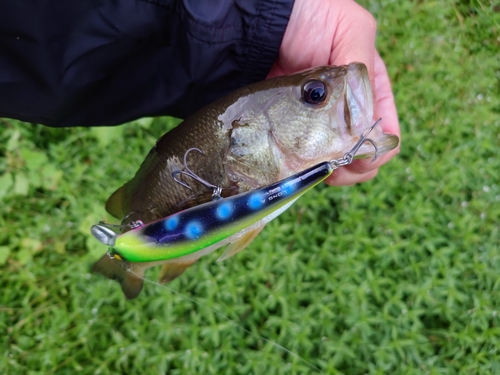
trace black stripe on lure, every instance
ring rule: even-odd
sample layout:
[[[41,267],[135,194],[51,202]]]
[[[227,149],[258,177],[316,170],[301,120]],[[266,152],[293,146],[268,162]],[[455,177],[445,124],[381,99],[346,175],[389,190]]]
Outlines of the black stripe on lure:
[[[158,262],[176,259],[188,262],[196,259],[230,243],[239,242],[243,238],[279,215],[292,205],[300,196],[331,175],[335,169],[351,164],[359,148],[366,142],[372,143],[376,151],[372,163],[377,157],[377,147],[374,141],[367,137],[374,127],[378,125],[380,118],[373,126],[366,130],[352,149],[341,158],[327,162],[323,162],[285,179],[259,189],[226,198],[217,197],[217,187],[214,186],[214,200],[179,212],[145,225],[140,222],[133,223],[134,228],[122,234],[117,234],[111,229],[113,225],[102,223],[92,226],[91,233],[101,242],[109,247],[109,254],[111,258],[128,262]],[[229,248],[219,259],[224,259],[237,252]],[[247,244],[254,238],[256,234],[247,240]]]

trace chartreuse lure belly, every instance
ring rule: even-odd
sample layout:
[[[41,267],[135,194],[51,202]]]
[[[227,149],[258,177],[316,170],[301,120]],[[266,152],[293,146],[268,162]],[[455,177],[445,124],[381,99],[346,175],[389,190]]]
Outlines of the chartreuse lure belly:
[[[151,262],[167,260],[183,257],[196,253],[219,243],[230,238],[235,235],[240,234],[246,229],[252,229],[253,224],[265,224],[286,210],[293,202],[310,189],[331,175],[334,169],[331,163],[324,162],[295,175],[268,186],[246,193],[206,203],[177,213],[164,218],[136,228],[110,239],[108,243],[110,255],[129,262]]]

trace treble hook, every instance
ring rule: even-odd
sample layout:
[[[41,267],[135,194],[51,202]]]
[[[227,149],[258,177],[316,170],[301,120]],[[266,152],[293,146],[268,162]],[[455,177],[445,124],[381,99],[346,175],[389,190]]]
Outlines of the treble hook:
[[[349,152],[348,152],[340,159],[332,160],[331,162],[335,168],[351,164],[356,154],[364,143],[368,142],[372,144],[375,150],[375,154],[371,161],[374,162],[378,157],[378,148],[375,142],[370,138],[367,137],[375,127],[380,123],[382,119],[380,117],[372,126],[364,131],[360,138]]]
[[[196,151],[200,153],[200,154],[204,154],[203,151],[197,148],[190,148],[184,153],[183,163],[185,170],[176,170],[172,172],[172,176],[175,181],[181,185],[191,190],[193,190],[190,186],[177,178],[178,174],[182,174],[192,178],[203,185],[213,189],[212,199],[216,200],[221,198],[221,194],[222,188],[218,186],[212,184],[202,178],[196,174],[188,167],[187,162],[187,155],[192,151]]]

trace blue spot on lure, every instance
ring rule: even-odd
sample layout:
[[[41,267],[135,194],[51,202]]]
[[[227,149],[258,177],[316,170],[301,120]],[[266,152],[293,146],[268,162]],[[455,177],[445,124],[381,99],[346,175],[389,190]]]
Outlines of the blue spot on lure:
[[[370,142],[377,152],[376,144],[366,136],[378,124],[378,120],[372,127],[367,130],[353,148],[341,158],[328,162],[323,162],[285,179],[265,187],[226,198],[220,198],[179,212],[162,219],[154,221],[145,225],[137,221],[129,231],[120,234],[114,233],[112,225],[101,223],[92,227],[91,232],[98,240],[108,246],[108,258],[110,263],[105,270],[95,270],[119,281],[127,298],[135,298],[142,288],[142,278],[146,269],[158,264],[164,264],[160,277],[160,282],[167,282],[178,276],[188,267],[201,257],[225,245],[229,245],[219,260],[225,259],[244,249],[255,237],[267,223],[289,208],[299,197],[332,174],[335,169],[350,164],[359,148],[366,142]]]

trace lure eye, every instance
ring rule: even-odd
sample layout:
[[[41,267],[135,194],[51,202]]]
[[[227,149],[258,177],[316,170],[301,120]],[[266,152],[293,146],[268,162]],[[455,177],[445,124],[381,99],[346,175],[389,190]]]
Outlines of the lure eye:
[[[327,92],[326,85],[321,81],[308,81],[303,87],[302,97],[304,101],[309,104],[315,105],[320,104],[324,102],[327,96]]]

